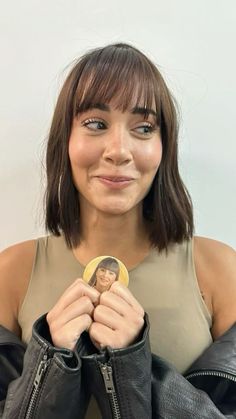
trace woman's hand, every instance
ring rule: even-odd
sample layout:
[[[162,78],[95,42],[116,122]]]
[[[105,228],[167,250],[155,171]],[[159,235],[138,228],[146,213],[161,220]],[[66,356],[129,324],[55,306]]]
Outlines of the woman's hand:
[[[125,348],[134,342],[137,338],[144,324],[144,310],[131,293],[124,285],[116,281],[111,287],[109,291],[103,292],[100,296],[100,301],[94,310],[93,315],[93,323],[90,324],[89,332],[90,338],[98,349],[108,346],[114,349]]]
[[[69,288],[67,288],[54,307],[49,312],[47,315],[47,319],[53,343],[55,346],[67,348],[73,350],[78,339],[83,331],[88,330],[92,323],[92,317],[94,309],[94,304],[98,303],[100,294],[95,288],[91,287],[81,279],[77,279]]]

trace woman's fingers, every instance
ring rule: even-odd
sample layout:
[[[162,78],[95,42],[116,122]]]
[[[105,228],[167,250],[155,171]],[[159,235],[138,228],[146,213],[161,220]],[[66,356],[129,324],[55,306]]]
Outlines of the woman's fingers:
[[[51,321],[51,329],[56,328],[62,327],[63,325],[80,316],[84,314],[88,314],[92,316],[94,308],[94,306],[92,302],[88,296],[83,296],[76,300],[68,306],[63,310],[63,315],[55,315],[55,313],[51,312],[48,316]]]
[[[81,279],[79,278],[68,288],[65,291],[59,299],[55,306],[53,310],[56,312],[60,312],[77,300],[81,297],[85,296],[89,297],[93,304],[99,301],[100,294],[99,293],[96,289],[92,287],[87,284]]]
[[[89,332],[90,337],[93,342],[98,349],[103,349],[103,348],[108,346],[113,348],[114,349],[123,347],[122,342],[121,343],[115,334],[113,330],[106,326],[100,323],[93,322],[90,327]]]
[[[113,283],[109,291],[118,296],[128,303],[139,315],[144,316],[144,312],[143,308],[140,304],[136,299],[128,288],[122,284],[116,281],[116,282]]]
[[[99,349],[101,349],[108,346],[114,349],[118,349],[127,347],[134,342],[137,338],[143,326],[144,322],[143,318],[139,318],[139,326],[133,324],[124,320],[115,325],[111,325],[112,319],[110,322],[110,326],[107,326],[107,321],[106,324],[97,322],[92,322],[89,330],[89,334],[91,339]],[[113,328],[109,327],[113,326]]]
[[[94,320],[98,322],[102,322],[104,324],[109,325],[109,322],[114,319],[128,319],[126,318],[132,319],[135,323],[135,319],[139,318],[140,316],[130,304],[125,300],[119,296],[109,291],[102,294],[100,298],[100,302],[94,311],[93,316]],[[109,308],[111,310],[105,310]],[[107,313],[110,312],[110,315]]]
[[[99,304],[109,307],[118,312],[120,315],[127,316],[128,313],[135,315],[137,314],[142,317],[144,316],[144,312],[143,308],[128,289],[123,285],[119,283],[114,283],[109,291],[102,293],[100,297]]]
[[[55,346],[60,347],[66,348],[72,350],[73,350],[80,336],[84,331],[89,329],[92,323],[92,319],[88,314],[84,314],[80,316],[76,318],[75,318],[69,322],[64,324],[63,327],[55,329],[53,333],[53,342]]]
[[[69,349],[73,349],[80,335],[84,330],[88,330],[91,325],[93,312],[95,303],[98,303],[100,294],[81,279],[77,279],[63,294],[52,309],[47,313],[47,320],[54,345],[61,347],[65,347]]]
[[[101,294],[94,288],[85,283],[82,279],[77,279],[63,294],[53,308],[47,315],[47,319],[54,345],[73,349],[82,332],[89,329],[90,338],[95,342],[97,347],[109,346],[115,348],[120,348],[125,347],[134,342],[143,326],[144,310],[132,294],[126,287],[116,281],[109,290]]]
[[[113,348],[121,348],[126,347],[135,341],[143,326],[144,322],[144,311],[142,307],[129,291],[119,283],[117,285],[101,295],[99,305],[94,309],[93,316],[94,321],[91,325],[89,332],[91,339],[95,342],[97,347],[109,346]]]
[[[118,312],[111,308],[106,306],[98,305],[95,309],[93,315],[93,321],[104,325],[114,330],[117,329],[118,325],[121,326],[119,323],[123,320],[123,316],[119,315]]]

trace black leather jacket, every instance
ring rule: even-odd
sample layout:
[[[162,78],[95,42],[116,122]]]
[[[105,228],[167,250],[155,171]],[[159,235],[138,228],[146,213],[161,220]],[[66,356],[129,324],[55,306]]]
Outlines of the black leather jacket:
[[[22,343],[13,333],[0,326],[0,417],[7,419],[55,419],[80,419],[84,418],[91,393],[93,393],[101,410],[103,419],[148,419],[152,418],[177,419],[209,419],[236,418],[236,324],[219,339],[215,341],[193,365],[184,377],[163,359],[150,353],[148,334],[149,329],[147,315],[145,319],[145,326],[137,342],[126,349],[114,350],[108,348],[102,352],[98,352],[92,344],[87,333],[83,333],[79,340],[75,351],[56,348],[52,345],[45,315],[34,324],[32,338],[26,349]]]

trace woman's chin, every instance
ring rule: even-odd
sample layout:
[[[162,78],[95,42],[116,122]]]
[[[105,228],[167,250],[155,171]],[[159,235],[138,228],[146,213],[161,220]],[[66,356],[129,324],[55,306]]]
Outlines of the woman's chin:
[[[105,205],[100,207],[100,211],[108,215],[120,216],[126,214],[130,209],[124,202],[123,206],[120,202],[120,204],[114,205]]]

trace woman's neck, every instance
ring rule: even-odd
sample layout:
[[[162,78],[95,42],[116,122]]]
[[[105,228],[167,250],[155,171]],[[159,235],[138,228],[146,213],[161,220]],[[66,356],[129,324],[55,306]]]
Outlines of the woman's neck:
[[[141,212],[134,214],[126,214],[121,216],[117,216],[106,214],[100,214],[96,213],[91,216],[87,216],[83,218],[82,227],[82,239],[80,244],[74,251],[74,253],[77,258],[82,264],[86,264],[92,259],[101,255],[108,255],[113,256],[119,259],[130,269],[139,263],[150,252],[150,244],[145,224]]]

